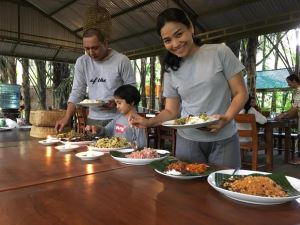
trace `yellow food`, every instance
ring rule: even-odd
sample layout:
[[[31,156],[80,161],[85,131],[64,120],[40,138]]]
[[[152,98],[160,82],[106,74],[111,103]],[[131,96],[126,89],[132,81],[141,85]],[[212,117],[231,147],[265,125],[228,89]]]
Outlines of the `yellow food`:
[[[114,137],[110,138],[102,138],[98,140],[95,144],[95,147],[102,148],[118,148],[129,147],[130,145],[130,144],[125,138],[119,137]]]
[[[240,179],[235,180],[231,181],[230,180],[226,181],[223,183],[223,187],[229,190],[245,194],[268,197],[285,197],[289,195],[282,188],[282,187],[277,184],[271,179],[269,177],[261,176],[247,176]]]

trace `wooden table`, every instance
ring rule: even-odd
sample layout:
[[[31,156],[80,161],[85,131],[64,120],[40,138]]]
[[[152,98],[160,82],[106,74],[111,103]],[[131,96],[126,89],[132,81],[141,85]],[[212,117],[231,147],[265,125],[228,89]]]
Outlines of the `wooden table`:
[[[18,147],[1,148],[1,152],[6,157],[0,157],[0,179],[2,187],[0,191],[0,218],[1,224],[10,225],[26,225],[30,224],[49,225],[55,224],[64,225],[105,225],[109,224],[116,225],[184,225],[188,224],[199,225],[263,225],[267,224],[278,225],[295,225],[300,223],[300,200],[279,205],[267,206],[255,205],[238,202],[225,197],[210,187],[205,178],[187,181],[177,180],[162,176],[156,173],[149,166],[129,166],[120,164],[106,155],[102,159],[85,163],[74,157],[74,153],[69,153],[71,160],[67,162],[65,157],[51,148],[51,163],[47,162],[46,154],[48,147],[38,145],[37,140],[30,140],[29,143],[20,142]],[[90,172],[86,169],[88,165],[94,166],[94,172]],[[22,185],[26,181],[30,181],[31,185]],[[2,171],[6,168],[6,172]]]
[[[263,126],[265,130],[265,138],[266,158],[266,167],[267,171],[271,171],[273,167],[273,134],[274,128],[281,128],[284,130],[285,134],[285,163],[286,161],[287,163],[290,158],[291,140],[291,136],[290,138],[291,132],[290,120],[268,120],[266,124],[263,125]]]

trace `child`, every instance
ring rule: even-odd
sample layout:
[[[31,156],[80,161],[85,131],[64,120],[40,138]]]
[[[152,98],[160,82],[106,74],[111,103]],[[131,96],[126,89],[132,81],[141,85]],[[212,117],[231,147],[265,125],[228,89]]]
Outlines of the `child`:
[[[131,127],[128,122],[128,117],[129,119],[132,114],[136,114],[136,107],[140,100],[140,94],[138,90],[134,86],[130,85],[123,85],[116,89],[114,93],[114,98],[116,105],[117,110],[122,114],[117,116],[108,124],[104,128],[100,128],[97,132],[100,136],[104,137],[108,137],[117,136],[126,138],[128,142],[134,143],[138,148],[145,147],[147,146],[145,129],[141,128]]]

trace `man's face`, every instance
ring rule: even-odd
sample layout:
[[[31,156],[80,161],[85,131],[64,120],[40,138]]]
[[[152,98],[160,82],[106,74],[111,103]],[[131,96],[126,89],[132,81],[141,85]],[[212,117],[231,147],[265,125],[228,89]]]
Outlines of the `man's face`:
[[[108,47],[106,42],[102,43],[99,41],[96,35],[89,37],[84,37],[83,40],[83,46],[86,53],[87,54],[92,58],[95,60],[100,60],[104,59],[107,55]]]
[[[286,79],[288,86],[292,88],[296,88],[297,87],[297,83],[294,81],[293,81]]]

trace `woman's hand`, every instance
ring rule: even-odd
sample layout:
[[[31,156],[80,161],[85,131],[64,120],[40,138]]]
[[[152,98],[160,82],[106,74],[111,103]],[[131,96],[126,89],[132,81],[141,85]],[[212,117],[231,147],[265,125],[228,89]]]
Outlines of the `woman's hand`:
[[[218,131],[223,128],[229,121],[227,117],[224,116],[226,115],[222,115],[216,114],[217,115],[212,115],[213,118],[220,119],[214,123],[209,125],[203,129],[200,128],[200,130],[204,130],[214,133],[220,132]]]
[[[140,128],[145,128],[149,126],[148,123],[148,119],[137,114],[131,114],[133,115],[129,116],[128,121],[131,126],[134,126]]]

